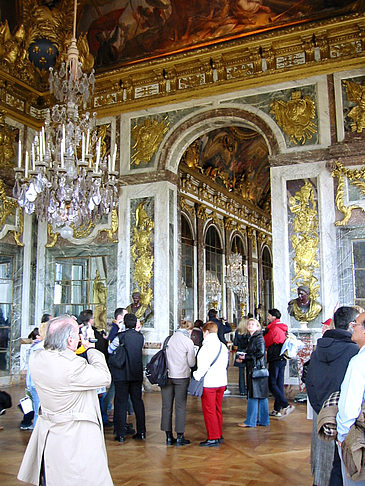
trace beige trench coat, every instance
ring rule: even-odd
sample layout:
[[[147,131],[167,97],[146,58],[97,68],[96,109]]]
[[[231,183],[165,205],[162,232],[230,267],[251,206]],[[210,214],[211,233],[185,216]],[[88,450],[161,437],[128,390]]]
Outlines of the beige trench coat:
[[[100,407],[96,389],[110,384],[111,377],[103,354],[93,348],[87,351],[88,362],[68,349],[62,352],[42,349],[34,352],[30,360],[30,371],[39,396],[42,410],[27,447],[18,475],[18,479],[39,486],[39,480],[42,456],[44,453],[44,458],[47,486],[75,486],[79,484],[86,486],[109,486],[113,484],[108,467]]]

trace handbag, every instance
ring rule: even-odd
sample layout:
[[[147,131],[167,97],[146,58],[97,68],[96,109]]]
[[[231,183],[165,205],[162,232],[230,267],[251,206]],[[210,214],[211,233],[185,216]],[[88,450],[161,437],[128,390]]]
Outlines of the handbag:
[[[260,368],[256,367],[254,367],[252,371],[252,377],[253,379],[264,378],[269,376],[269,372],[267,368],[265,367]]]
[[[221,353],[222,345],[221,343],[220,348],[220,349],[217,355],[210,365],[208,369],[204,375],[198,380],[194,379],[196,378],[192,378],[189,384],[187,391],[190,395],[198,397],[201,397],[203,393],[204,383],[204,379],[211,366],[215,363]]]
[[[124,343],[124,336],[121,332],[119,336],[118,334],[119,342],[119,346],[111,353],[109,357],[108,364],[113,367],[116,368],[123,369],[126,364],[126,351]]]

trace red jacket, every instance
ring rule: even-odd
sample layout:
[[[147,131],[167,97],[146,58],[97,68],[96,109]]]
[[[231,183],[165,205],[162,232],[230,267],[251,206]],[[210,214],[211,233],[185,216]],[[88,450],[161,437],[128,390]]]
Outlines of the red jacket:
[[[276,319],[270,323],[267,327],[267,331],[264,336],[266,349],[270,347],[271,345],[276,344],[283,344],[286,339],[286,334],[288,330],[288,326],[280,321],[279,319]]]

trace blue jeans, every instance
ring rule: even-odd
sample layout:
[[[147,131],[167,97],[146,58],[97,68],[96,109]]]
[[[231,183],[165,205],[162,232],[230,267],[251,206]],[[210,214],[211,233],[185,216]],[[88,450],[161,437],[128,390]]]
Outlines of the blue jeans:
[[[269,426],[269,413],[268,398],[257,399],[253,398],[248,398],[247,405],[247,410],[246,419],[244,422],[246,426],[252,427],[256,427],[256,424],[263,426]],[[258,411],[258,417],[256,416]]]
[[[275,399],[274,406],[274,411],[280,412],[281,408],[285,408],[289,406],[289,404],[285,397],[284,392],[284,375],[286,364],[285,358],[284,360],[269,362],[269,388]]]
[[[239,366],[239,390],[240,394],[244,394],[246,393],[245,376],[245,366],[241,366],[240,368]]]
[[[40,401],[35,387],[33,386],[29,386],[30,390],[29,390],[32,396],[33,405],[34,415],[33,422],[33,426],[35,426],[38,418],[39,413]]]

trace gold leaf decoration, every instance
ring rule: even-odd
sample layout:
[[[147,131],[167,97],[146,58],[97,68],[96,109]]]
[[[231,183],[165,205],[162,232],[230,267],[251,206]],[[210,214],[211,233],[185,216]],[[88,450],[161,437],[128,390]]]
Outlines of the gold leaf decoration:
[[[312,121],[315,117],[315,104],[309,96],[302,97],[301,91],[296,91],[291,93],[291,100],[287,102],[281,100],[277,100],[271,103],[271,108],[270,113],[273,114],[278,124],[289,138],[290,142],[297,144],[300,142],[303,146],[309,138],[310,140],[313,134],[318,132],[316,124]]]
[[[132,156],[132,163],[138,166],[143,162],[148,164],[157,150],[166,132],[168,131],[169,125],[168,117],[166,117],[160,122],[149,118],[145,119],[143,123],[137,124],[132,128],[132,135],[135,142],[132,148],[134,152]]]
[[[334,222],[336,226],[343,226],[347,224],[350,219],[352,214],[352,210],[359,209],[364,210],[361,206],[354,204],[346,206],[344,201],[345,197],[345,181],[347,177],[348,182],[358,188],[365,197],[365,167],[359,170],[354,168],[353,170],[344,168],[342,164],[336,161],[336,169],[332,173],[332,177],[337,178],[338,181],[335,201],[338,211],[342,212],[344,216],[342,220]]]
[[[362,133],[362,131],[365,127],[365,84],[361,85],[352,81],[344,80],[343,79],[343,83],[346,89],[347,97],[349,101],[357,103],[357,106],[353,107],[348,114],[348,117],[352,119],[351,128],[353,132]]]

